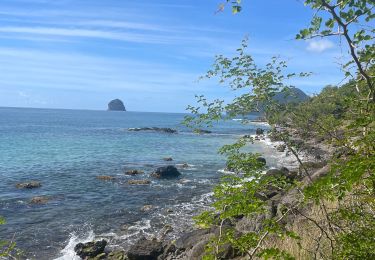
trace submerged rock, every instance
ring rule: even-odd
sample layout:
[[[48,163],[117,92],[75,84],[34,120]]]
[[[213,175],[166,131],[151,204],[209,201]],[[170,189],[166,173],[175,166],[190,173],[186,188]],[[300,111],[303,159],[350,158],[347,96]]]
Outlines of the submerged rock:
[[[31,204],[45,204],[52,198],[45,196],[35,196],[37,197],[33,197],[30,201]]]
[[[178,169],[174,166],[169,165],[171,166],[161,167],[157,168],[156,171],[151,174],[151,176],[157,178],[161,179],[161,178],[165,179],[170,178],[176,178],[180,176],[182,174],[177,170]]]
[[[188,163],[183,163],[181,166],[181,168],[186,169],[190,167]]]
[[[108,176],[105,175],[101,176],[97,176],[95,177],[99,180],[106,181],[111,181],[115,180],[115,177],[111,176]]]
[[[126,173],[124,174],[131,175],[135,175],[142,174],[145,172],[141,170],[128,170],[124,172]]]
[[[129,250],[127,254],[129,260],[157,260],[159,255],[161,255],[163,251],[163,248],[162,243],[156,240],[147,240],[147,239],[143,237],[143,238],[139,239]]]
[[[31,189],[38,188],[42,186],[40,182],[36,181],[29,181],[31,182],[21,183],[16,184],[16,188],[21,189]]]
[[[99,255],[104,253],[104,250],[107,244],[107,242],[106,240],[102,240],[100,241],[94,241],[86,243],[81,243],[77,244],[74,248],[74,250],[78,256],[79,256],[83,259],[91,258],[92,257],[96,257]]]
[[[129,179],[128,184],[133,185],[146,185],[151,184],[151,181],[149,180],[130,180]]]
[[[108,105],[108,111],[126,111],[126,109],[123,103],[120,99],[115,99],[111,101],[110,101]]]
[[[143,127],[141,128],[128,128],[128,131],[153,131],[167,133],[177,133],[177,130],[169,128],[150,127]]]
[[[201,129],[195,129],[194,132],[198,134],[211,134],[212,132],[212,131]]]
[[[165,161],[173,161],[173,158],[171,157],[166,157],[162,159]]]
[[[144,205],[140,210],[143,212],[150,212],[154,207],[151,205]]]

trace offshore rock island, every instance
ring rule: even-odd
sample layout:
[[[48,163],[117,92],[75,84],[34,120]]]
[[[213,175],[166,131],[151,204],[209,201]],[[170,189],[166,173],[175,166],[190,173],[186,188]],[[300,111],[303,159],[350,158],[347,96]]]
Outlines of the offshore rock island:
[[[108,111],[126,111],[126,109],[123,102],[119,99],[115,99],[111,101],[108,104]]]

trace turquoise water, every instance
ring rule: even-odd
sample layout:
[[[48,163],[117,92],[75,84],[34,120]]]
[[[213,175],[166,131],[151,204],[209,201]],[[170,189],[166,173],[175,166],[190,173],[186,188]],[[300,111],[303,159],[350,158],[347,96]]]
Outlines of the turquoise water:
[[[198,135],[181,126],[184,114],[63,110],[0,108],[0,214],[7,219],[8,223],[0,228],[0,237],[9,239],[15,236],[18,247],[25,251],[29,257],[37,259],[53,259],[57,257],[64,259],[71,259],[71,247],[76,242],[96,236],[107,238],[114,245],[125,248],[141,235],[157,235],[159,230],[166,224],[171,224],[175,229],[169,236],[176,235],[191,225],[191,216],[196,214],[210,202],[210,190],[220,176],[219,170],[224,168],[226,160],[217,154],[217,149],[224,144],[231,143],[240,135],[254,133],[257,125],[242,125],[237,121],[222,123],[214,128],[212,134]],[[178,165],[187,162],[191,167],[180,170],[183,176],[176,180],[154,180],[148,176],[156,167],[168,164]],[[170,134],[151,132],[128,132],[127,127],[172,127],[178,130],[179,134]],[[31,190],[22,190],[14,188],[16,183],[32,180],[41,181],[43,187]],[[151,179],[152,183],[146,186],[131,186],[126,183],[130,179]],[[51,200],[45,205],[30,204],[30,199],[35,196],[48,196]],[[145,174],[133,177],[123,174],[126,169],[135,169],[144,170]],[[116,181],[106,182],[95,179],[99,175],[116,176]],[[139,209],[145,205],[153,205],[153,210],[144,213]],[[266,149],[259,144],[252,148],[261,152]],[[163,162],[163,157],[173,157],[173,162]]]

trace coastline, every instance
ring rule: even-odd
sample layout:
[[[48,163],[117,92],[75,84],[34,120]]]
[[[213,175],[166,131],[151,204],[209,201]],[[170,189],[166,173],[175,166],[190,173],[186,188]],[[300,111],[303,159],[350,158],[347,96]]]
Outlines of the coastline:
[[[218,230],[212,229],[197,229],[193,227],[172,237],[166,236],[170,231],[171,226],[167,224],[160,230],[158,235],[140,237],[129,249],[114,248],[109,245],[107,251],[99,258],[91,258],[94,259],[127,259],[126,256],[130,259],[143,259],[141,254],[152,254],[155,250],[158,252],[156,257],[149,259],[199,259],[204,252],[204,247],[201,242],[197,243],[195,241],[203,241],[207,243],[207,239],[217,234]],[[272,148],[275,158],[278,162],[277,167],[270,168],[265,174],[274,169],[280,169],[284,167],[288,168],[288,172],[293,172],[298,171],[298,163],[294,157],[286,151],[278,148],[284,143],[273,139],[267,134],[256,137],[256,142]],[[317,162],[316,158],[316,154],[306,151],[300,153],[300,159],[305,163]],[[245,225],[247,229],[252,229],[255,223],[240,219],[233,223],[229,223],[230,226],[241,226]],[[282,194],[278,192],[276,198],[278,203],[291,196],[290,192]],[[228,249],[226,253],[228,254],[225,259],[232,259],[229,254],[233,254],[232,249]],[[324,166],[315,167],[314,172],[318,172],[324,170]],[[271,199],[273,204],[275,203],[275,198]],[[86,242],[93,239],[89,238]],[[224,170],[220,173],[226,173]],[[207,201],[207,207],[208,205],[210,201]],[[111,258],[115,255],[117,258]],[[57,258],[61,260],[65,258]],[[255,138],[257,135],[253,135]]]

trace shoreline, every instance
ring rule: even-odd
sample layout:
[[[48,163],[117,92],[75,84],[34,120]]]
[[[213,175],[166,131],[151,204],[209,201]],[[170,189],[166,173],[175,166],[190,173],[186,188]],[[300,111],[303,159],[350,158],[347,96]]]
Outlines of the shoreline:
[[[196,236],[201,236],[203,232],[205,236],[215,233],[215,231],[204,231],[192,227],[179,235],[178,235],[171,239],[162,234],[165,227],[159,231],[162,235],[147,237],[147,236],[139,238],[130,248],[126,250],[115,248],[111,248],[111,252],[117,255],[126,255],[133,254],[132,251],[136,251],[145,246],[150,250],[154,247],[162,247],[163,254],[160,254],[158,259],[196,259],[191,257],[191,254],[194,254],[194,245],[183,246],[192,248],[188,249],[176,248],[175,243],[185,243],[187,239],[188,241],[198,239]],[[278,146],[282,145],[282,142],[276,141],[272,141],[269,135],[266,134],[261,136],[256,142],[258,142],[273,149],[274,153],[278,160],[278,168],[286,167],[294,171],[298,164],[295,159],[293,159],[294,155],[289,155],[285,150],[281,151],[278,151]],[[300,155],[304,163],[309,161],[314,156],[306,152]],[[109,252],[108,252],[105,259],[112,259]],[[143,259],[134,257],[130,259]],[[269,168],[269,170],[276,169],[274,168]],[[57,258],[60,260],[64,258]],[[234,223],[235,225],[239,223]]]

